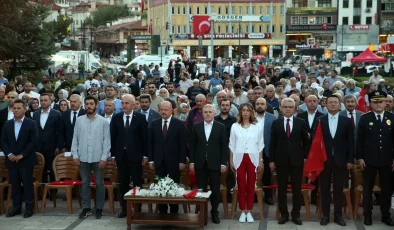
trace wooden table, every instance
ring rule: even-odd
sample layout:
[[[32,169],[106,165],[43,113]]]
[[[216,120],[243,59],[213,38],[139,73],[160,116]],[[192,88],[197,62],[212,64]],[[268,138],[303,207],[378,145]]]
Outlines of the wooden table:
[[[208,202],[209,198],[203,198],[187,199],[183,197],[152,197],[129,195],[125,195],[124,198],[127,202],[127,229],[131,230],[131,224],[149,224],[172,225],[198,225],[202,230],[207,224],[207,210]],[[141,204],[143,203],[170,204],[198,205],[200,210],[199,214],[183,213],[172,214],[154,213],[141,213],[136,209],[134,209],[134,215],[132,215],[132,204]]]

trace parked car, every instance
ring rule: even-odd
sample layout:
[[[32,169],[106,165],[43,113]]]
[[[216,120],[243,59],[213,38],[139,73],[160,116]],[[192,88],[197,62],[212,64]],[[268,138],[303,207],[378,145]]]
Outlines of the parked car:
[[[365,67],[367,73],[371,73],[376,69],[380,72],[383,70],[381,66],[371,65]]]

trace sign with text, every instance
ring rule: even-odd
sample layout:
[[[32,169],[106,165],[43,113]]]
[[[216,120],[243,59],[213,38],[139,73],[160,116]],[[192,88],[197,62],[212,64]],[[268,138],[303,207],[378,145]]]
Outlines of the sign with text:
[[[287,31],[322,31],[322,25],[287,25],[286,28]],[[325,27],[325,30],[331,30],[329,31],[336,30],[337,26],[338,25],[331,25],[327,24]]]
[[[271,16],[269,15],[241,15],[227,14],[223,15],[215,14],[213,16],[212,15],[213,21],[220,22],[270,22],[271,20]],[[190,16],[189,21],[193,22],[194,16]]]
[[[213,35],[213,39],[270,39],[272,38],[271,33],[240,33],[242,34],[234,33],[217,33]],[[191,34],[187,34],[189,40],[190,39],[199,39],[199,35]],[[205,40],[211,38],[211,35],[209,34],[205,34],[207,35],[201,35],[201,39]]]
[[[349,25],[349,29],[352,30],[369,30],[370,26],[368,25]]]
[[[151,40],[152,36],[153,35],[139,35],[137,36],[133,36],[132,39],[137,40]]]

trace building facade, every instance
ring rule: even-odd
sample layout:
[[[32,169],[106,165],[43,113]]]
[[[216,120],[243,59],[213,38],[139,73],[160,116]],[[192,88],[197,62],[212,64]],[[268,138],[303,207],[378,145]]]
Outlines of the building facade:
[[[148,22],[151,26],[153,34],[160,34],[162,42],[162,44],[168,44],[170,48],[176,53],[182,54],[192,58],[203,56],[210,58],[214,57],[230,58],[245,57],[243,58],[251,57],[258,54],[268,57],[274,57],[283,56],[285,52],[285,18],[286,10],[284,0],[237,0],[233,1],[219,0],[205,0],[195,1],[173,0],[152,0],[148,2]],[[213,21],[213,42],[210,35],[199,36],[193,33],[193,15],[209,15]]]
[[[391,54],[392,56],[394,53],[394,38],[393,40],[394,32],[394,0],[379,0],[378,9],[378,19],[381,23],[380,24],[380,31],[379,40],[380,50],[385,53],[385,55]],[[390,40],[387,38],[391,37]]]
[[[331,58],[335,55],[337,35],[336,35],[338,19],[338,15],[337,0],[286,0],[287,13],[286,16],[286,35],[287,55],[292,55],[298,52],[302,52],[303,49],[315,49],[317,48],[324,49],[324,58]]]

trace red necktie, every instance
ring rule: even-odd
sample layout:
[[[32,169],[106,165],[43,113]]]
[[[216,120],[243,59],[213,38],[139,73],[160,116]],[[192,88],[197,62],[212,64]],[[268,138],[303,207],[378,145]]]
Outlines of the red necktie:
[[[350,112],[351,117],[350,118],[352,123],[352,127],[355,128],[354,118],[353,113],[354,112]]]
[[[287,119],[286,130],[286,134],[289,139],[290,137],[290,119]]]

